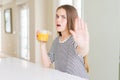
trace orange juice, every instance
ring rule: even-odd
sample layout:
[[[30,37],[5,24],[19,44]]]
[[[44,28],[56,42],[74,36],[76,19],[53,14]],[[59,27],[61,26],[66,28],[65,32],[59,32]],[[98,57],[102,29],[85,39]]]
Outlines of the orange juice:
[[[46,31],[42,31],[44,32],[39,32],[37,35],[37,39],[40,41],[48,41],[49,35],[50,34]]]

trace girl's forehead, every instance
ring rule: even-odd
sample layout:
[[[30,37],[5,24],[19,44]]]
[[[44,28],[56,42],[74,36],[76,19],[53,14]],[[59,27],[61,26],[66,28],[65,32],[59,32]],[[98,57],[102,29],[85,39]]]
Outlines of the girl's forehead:
[[[60,15],[58,14],[65,15],[66,15],[66,10],[62,8],[61,8],[57,10],[56,13],[56,14]]]

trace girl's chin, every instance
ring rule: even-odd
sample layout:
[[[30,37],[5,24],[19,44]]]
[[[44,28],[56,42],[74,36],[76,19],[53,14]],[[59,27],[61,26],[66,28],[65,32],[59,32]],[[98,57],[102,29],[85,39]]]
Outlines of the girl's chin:
[[[61,32],[61,30],[59,29],[55,29],[58,31],[56,32]]]

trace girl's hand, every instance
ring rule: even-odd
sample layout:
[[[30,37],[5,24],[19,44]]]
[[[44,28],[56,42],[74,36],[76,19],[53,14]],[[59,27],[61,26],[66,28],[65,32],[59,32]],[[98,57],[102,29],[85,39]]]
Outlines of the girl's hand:
[[[88,53],[89,49],[89,35],[87,27],[87,24],[83,22],[84,21],[79,18],[76,18],[75,23],[75,27],[74,31],[72,30],[70,30],[71,34],[72,34],[75,41],[78,45],[78,47],[79,47],[81,52],[83,52]]]

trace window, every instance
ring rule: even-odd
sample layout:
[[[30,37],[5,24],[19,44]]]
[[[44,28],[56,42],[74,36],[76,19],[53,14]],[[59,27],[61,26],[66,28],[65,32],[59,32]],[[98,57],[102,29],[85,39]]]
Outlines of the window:
[[[73,5],[72,0],[59,0],[58,4],[61,5],[65,4],[69,4],[72,5],[72,3]]]
[[[1,27],[2,23],[1,25],[2,17],[1,16],[2,14],[0,9],[0,53],[1,51],[1,31],[2,25]]]
[[[29,8],[25,8],[23,7],[20,12],[20,36],[21,34],[20,39],[20,57],[24,59],[29,60],[30,59],[29,48]]]
[[[4,10],[4,15],[5,27],[5,32],[8,33],[12,33],[12,9],[10,8]]]
[[[81,0],[59,0],[58,3],[58,5],[69,4],[74,6],[74,8],[75,6],[78,12],[78,14],[81,18],[81,8],[82,4],[81,6]]]
[[[82,11],[82,0],[73,0],[73,4],[76,8],[78,12],[79,17],[81,17],[82,13],[81,15]]]

